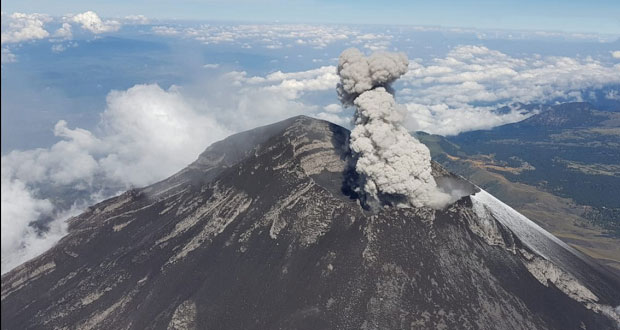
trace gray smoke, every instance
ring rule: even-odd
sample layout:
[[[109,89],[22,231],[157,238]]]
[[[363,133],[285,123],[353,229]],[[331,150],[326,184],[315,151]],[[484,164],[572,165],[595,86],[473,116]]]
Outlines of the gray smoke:
[[[398,197],[393,200],[400,200],[399,206],[404,206],[441,208],[455,199],[450,194],[439,189],[431,173],[431,158],[429,149],[413,137],[409,133],[401,124],[404,117],[404,109],[396,103],[392,94],[390,84],[407,72],[408,60],[405,54],[380,52],[367,57],[356,49],[347,49],[340,56],[338,70],[341,82],[338,86],[338,93],[343,104],[356,106],[355,127],[351,132],[350,147],[358,156],[356,170],[364,180],[363,188],[367,195],[378,201],[385,196]]]
[[[364,56],[357,48],[351,48],[342,52],[339,58],[338,74],[341,82],[338,86],[338,93],[343,104],[348,105],[352,105],[354,100],[363,93],[377,87],[383,87],[391,91],[390,84],[407,72],[409,63],[406,55],[402,53],[377,52],[368,57]]]

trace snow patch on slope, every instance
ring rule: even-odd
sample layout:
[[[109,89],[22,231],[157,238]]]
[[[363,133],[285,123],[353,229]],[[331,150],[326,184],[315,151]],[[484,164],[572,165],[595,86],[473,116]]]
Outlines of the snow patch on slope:
[[[512,208],[499,200],[481,188],[479,192],[471,196],[472,204],[479,205],[473,209],[482,218],[491,216],[502,224],[509,228],[523,243],[539,255],[546,259],[550,259],[551,251],[550,243],[554,243],[569,251],[573,252],[575,250],[545,230],[535,223]],[[483,208],[486,211],[482,212]]]
[[[477,193],[470,196],[472,203],[472,209],[479,219],[470,221],[469,225],[471,230],[491,245],[499,245],[515,253],[515,247],[513,242],[507,242],[502,236],[497,224],[505,225],[528,247],[537,255],[531,254],[523,249],[519,249],[520,254],[523,258],[523,263],[530,273],[542,284],[548,287],[550,283],[574,300],[583,303],[585,307],[608,317],[615,321],[620,329],[620,306],[614,307],[597,303],[599,299],[594,293],[582,284],[571,274],[549,260],[553,255],[552,244],[556,244],[572,253],[573,249],[526,217],[482,189]]]

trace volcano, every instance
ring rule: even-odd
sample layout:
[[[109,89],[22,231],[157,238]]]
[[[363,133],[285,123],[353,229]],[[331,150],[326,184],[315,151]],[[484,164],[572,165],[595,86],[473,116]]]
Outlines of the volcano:
[[[431,329],[619,329],[620,276],[579,253],[486,192],[433,163],[433,176],[436,181],[467,192],[462,198],[440,210],[424,207],[403,208],[387,205],[367,208],[357,186],[358,179],[348,147],[349,131],[331,123],[302,116],[231,136],[210,146],[194,163],[166,180],[141,189],[134,189],[91,207],[82,214],[69,220],[69,234],[49,251],[2,276],[2,329]]]

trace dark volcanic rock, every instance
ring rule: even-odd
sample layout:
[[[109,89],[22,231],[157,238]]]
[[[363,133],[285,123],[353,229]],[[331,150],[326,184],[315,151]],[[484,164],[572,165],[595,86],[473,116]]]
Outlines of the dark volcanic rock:
[[[620,278],[574,251],[483,191],[464,197],[444,210],[384,208],[379,210],[364,210],[350,184],[354,172],[347,166],[347,129],[305,117],[296,117],[280,123],[236,135],[209,147],[196,162],[167,180],[142,189],[136,189],[96,205],[70,221],[70,233],[48,252],[2,276],[2,329],[48,328],[111,329],[492,329],[614,329],[619,318],[613,307],[620,305]],[[434,164],[434,175],[441,181],[457,178]],[[460,184],[477,190],[464,180]]]

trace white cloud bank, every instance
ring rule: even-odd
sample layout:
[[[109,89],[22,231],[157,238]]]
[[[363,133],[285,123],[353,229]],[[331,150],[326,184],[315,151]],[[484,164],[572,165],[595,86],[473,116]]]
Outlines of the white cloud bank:
[[[338,79],[333,68],[325,67],[309,71],[288,73],[278,72],[262,77],[249,77],[243,72],[234,72],[223,75],[213,85],[182,88],[174,86],[166,90],[156,85],[137,85],[125,91],[111,91],[107,97],[107,105],[97,129],[93,131],[71,127],[63,119],[54,126],[54,134],[61,140],[49,148],[12,152],[2,157],[2,273],[45,251],[65,234],[65,222],[68,212],[72,214],[93,203],[134,186],[141,187],[166,178],[190,163],[211,143],[234,132],[284,119],[296,114],[310,114],[322,111],[321,107],[305,104],[298,99],[305,94],[333,89]],[[48,233],[38,233],[30,223],[43,218],[51,219]],[[60,203],[57,197],[68,191],[76,198]],[[43,191],[53,191],[53,199],[48,197]],[[334,116],[333,120],[338,121],[342,117]]]
[[[53,37],[64,39],[72,39],[73,36],[71,24],[64,22],[61,27],[56,30],[53,35]]]
[[[17,13],[17,12],[10,15],[6,15],[2,12],[2,21],[1,44],[18,43],[33,40],[43,39],[49,36],[49,32],[44,29],[44,25],[52,20],[48,15],[40,14],[33,14]]]
[[[3,47],[1,50],[1,63],[12,63],[16,61],[16,56],[9,50],[11,49],[5,48]]]
[[[154,34],[166,36],[177,36],[194,39],[207,44],[237,44],[243,47],[250,47],[249,44],[264,47],[268,49],[281,49],[287,47],[297,47],[302,46],[320,49],[338,43],[350,42],[371,49],[386,49],[390,44],[391,36],[382,33],[366,34],[355,28],[346,26],[307,24],[245,24],[225,25],[204,24],[197,26],[159,25],[151,27]]]
[[[502,115],[491,112],[499,107],[519,102],[524,103],[537,103],[555,101],[581,101],[586,98],[581,94],[587,89],[598,89],[607,85],[620,84],[620,64],[607,64],[589,57],[583,58],[575,58],[551,56],[535,56],[516,58],[482,46],[460,46],[451,50],[446,57],[432,60],[428,62],[416,61],[411,63],[409,71],[402,79],[404,87],[397,95],[405,102],[411,118],[408,128],[432,133],[448,135],[475,129],[486,129],[503,124],[521,120],[526,117],[516,109],[508,114]]]
[[[71,23],[77,24],[83,29],[91,32],[95,34],[118,31],[123,24],[117,20],[102,20],[94,11],[87,11],[76,15],[69,15],[61,18],[61,27],[56,30],[53,34],[44,27],[47,25],[58,24],[58,20],[48,15],[35,13],[30,14],[17,12],[9,15],[2,13],[2,23],[1,42],[3,45],[8,44],[13,44],[52,37],[66,39],[71,39],[73,36]],[[141,15],[134,15],[126,17],[123,21],[127,24],[146,24],[149,20]]]
[[[14,267],[23,261],[35,256],[49,248],[55,240],[45,239],[42,242],[38,241],[38,236],[34,228],[28,225],[31,221],[36,219],[45,214],[50,214],[53,210],[53,205],[47,200],[35,199],[22,181],[12,178],[10,171],[3,166],[1,180],[1,215],[2,219],[1,226],[2,273],[9,269]]]
[[[86,11],[86,12],[70,17],[71,21],[80,24],[82,28],[91,32],[95,34],[110,32],[114,32],[119,30],[121,26],[121,22],[114,20],[107,20],[103,21],[95,12],[91,11]]]
[[[25,42],[46,39],[52,42],[59,43],[51,46],[52,52],[58,53],[63,51],[68,47],[74,47],[78,44],[62,45],[60,42],[64,40],[72,40],[74,35],[72,23],[91,33],[96,34],[115,32],[119,30],[123,24],[137,25],[148,24],[149,19],[142,15],[133,15],[125,17],[122,21],[114,20],[102,20],[94,11],[88,11],[75,15],[68,15],[61,18],[54,18],[48,15],[35,13],[31,14],[17,12],[9,15],[2,12],[1,30],[2,58],[2,63],[10,63],[18,61],[16,55],[11,52],[11,47],[16,47]],[[53,27],[61,24],[56,30],[48,30],[50,25]]]
[[[61,140],[48,149],[37,149],[25,151],[14,151],[2,157],[2,273],[44,251],[64,235],[64,221],[69,210],[56,205],[47,199],[36,197],[41,187],[55,187],[55,192],[66,188],[79,193],[81,197],[70,202],[78,209],[110,195],[99,190],[111,187],[124,190],[132,186],[143,186],[164,178],[181,169],[192,161],[211,143],[229,134],[228,130],[218,125],[211,116],[200,113],[189,105],[175,88],[164,90],[156,85],[137,85],[125,91],[111,91],[107,99],[107,107],[102,116],[99,134],[78,128],[70,129],[65,121],[58,121],[53,132]],[[43,217],[52,218],[48,234],[38,234],[30,224]]]
[[[123,23],[133,25],[145,25],[150,23],[150,19],[143,15],[128,15],[123,18]]]

